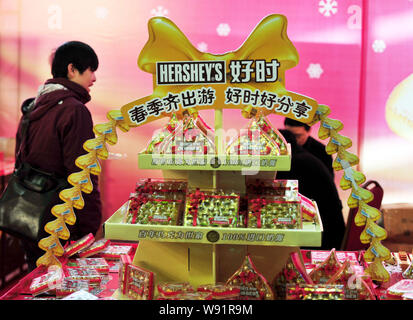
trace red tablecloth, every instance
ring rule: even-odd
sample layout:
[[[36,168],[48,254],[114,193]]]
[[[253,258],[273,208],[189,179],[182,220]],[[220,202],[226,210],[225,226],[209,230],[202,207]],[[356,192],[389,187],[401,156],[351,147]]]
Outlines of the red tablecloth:
[[[47,271],[45,267],[38,267],[18,281],[18,282],[4,294],[0,298],[0,300],[27,300],[35,298],[30,292],[29,288],[33,279],[42,275],[46,273]],[[107,260],[110,267],[108,275],[104,275],[102,279],[102,283],[100,287],[91,292],[91,293],[95,295],[101,299],[109,299],[114,293],[118,288],[118,268],[119,260]],[[126,245],[134,247],[130,254],[132,258],[136,250],[137,244],[125,243],[112,243],[110,244],[121,245]],[[52,295],[43,294],[38,296],[37,298],[53,298],[56,296]]]

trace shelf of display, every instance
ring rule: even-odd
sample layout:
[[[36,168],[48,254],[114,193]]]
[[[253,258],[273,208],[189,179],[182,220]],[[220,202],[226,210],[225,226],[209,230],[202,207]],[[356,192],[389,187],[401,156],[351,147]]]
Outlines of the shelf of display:
[[[321,245],[321,236],[323,228],[319,214],[318,209],[316,222],[310,222],[304,221],[302,229],[271,229],[249,228],[225,228],[181,226],[149,225],[122,223],[129,202],[127,202],[119,209],[105,222],[104,226],[105,238],[116,240],[139,241],[145,240],[163,242],[186,243],[211,244],[255,245],[264,246],[301,246],[316,247]]]
[[[139,169],[181,170],[185,170],[236,171],[289,171],[291,166],[291,151],[289,143],[288,146],[288,155],[273,156],[269,155],[262,156],[252,155],[232,155],[220,154],[216,155],[212,154],[208,155],[185,155],[181,154],[177,155],[169,154],[152,154],[140,153],[138,156],[138,163]]]

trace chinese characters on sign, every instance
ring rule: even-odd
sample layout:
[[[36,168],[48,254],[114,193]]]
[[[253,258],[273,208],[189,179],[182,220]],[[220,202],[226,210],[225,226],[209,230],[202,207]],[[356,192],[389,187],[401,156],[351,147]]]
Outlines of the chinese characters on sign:
[[[259,83],[266,83],[278,81],[280,63],[277,59],[273,59],[269,62],[264,59],[260,60],[232,60],[228,62],[228,68],[231,86],[226,87],[224,105],[245,105],[272,110],[276,113],[285,115],[292,114],[298,119],[308,119],[314,108],[303,98],[295,100],[289,94],[279,95],[274,92],[256,89],[252,90],[248,88],[235,87],[236,84],[243,84],[252,82]],[[156,77],[158,85],[182,85],[217,84],[226,83],[226,61],[197,61],[177,62],[169,61],[167,62],[157,62]],[[154,98],[142,104],[134,105],[127,111],[131,122],[137,125],[145,123],[148,117],[159,117],[164,113],[176,112],[183,108],[193,108],[199,106],[213,106],[217,98],[215,89],[211,87],[203,87],[199,89],[185,89],[177,93],[168,92],[167,96]]]
[[[245,88],[240,88],[228,87],[225,92],[225,104],[244,105],[250,105],[256,107],[264,107],[269,110],[273,110],[278,113],[289,114],[291,111],[298,119],[303,118],[308,118],[308,113],[312,108],[304,99],[301,101],[295,101],[289,96],[278,96],[277,94],[266,91],[255,90],[255,91]]]
[[[137,124],[144,123],[149,116],[159,117],[164,112],[168,113],[178,111],[180,107],[185,108],[206,105],[213,105],[216,99],[215,90],[211,87],[194,90],[186,90],[176,94],[170,93],[165,97],[153,99],[144,104],[133,106],[128,112],[131,121]]]

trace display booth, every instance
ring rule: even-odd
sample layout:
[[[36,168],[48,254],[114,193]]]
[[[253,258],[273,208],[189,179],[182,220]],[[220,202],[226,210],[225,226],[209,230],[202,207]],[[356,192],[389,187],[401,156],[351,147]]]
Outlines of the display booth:
[[[169,123],[158,131],[137,156],[137,166],[141,169],[162,170],[163,179],[144,179],[137,184],[135,192],[104,224],[104,238],[111,241],[139,243],[131,260],[122,260],[120,277],[134,273],[140,284],[133,284],[141,289],[132,294],[123,282],[113,296],[118,299],[149,298],[167,299],[173,285],[183,291],[183,284],[196,288],[222,283],[241,287],[246,298],[271,299],[279,295],[278,289],[287,283],[295,286],[294,293],[286,293],[290,300],[305,285],[322,297],[343,298],[343,288],[333,286],[352,273],[362,285],[357,298],[373,298],[369,284],[389,282],[390,275],[384,264],[394,261],[394,256],[380,242],[386,238],[386,231],[376,223],[382,213],[370,205],[374,194],[360,186],[366,181],[365,175],[353,168],[360,159],[347,150],[352,144],[351,139],[339,133],[345,125],[334,118],[330,108],[303,94],[289,91],[284,84],[289,70],[298,64],[298,53],[287,35],[287,20],[285,16],[276,14],[266,17],[259,23],[239,49],[221,55],[199,52],[172,21],[164,17],[155,17],[148,21],[149,38],[138,58],[139,68],[153,75],[153,93],[107,113],[108,122],[94,125],[95,138],[85,141],[84,148],[88,153],[75,160],[80,171],[67,176],[71,187],[60,192],[61,203],[51,209],[56,218],[44,227],[50,236],[39,241],[39,247],[46,252],[37,262],[38,267],[61,267],[68,251],[59,241],[69,239],[67,225],[75,223],[74,208],[82,210],[84,204],[82,193],[89,193],[94,189],[89,175],[101,175],[100,161],[108,158],[108,147],[117,143],[117,130],[125,132],[166,117]],[[360,255],[347,254],[344,261],[335,249],[323,256],[307,275],[304,266],[310,256],[314,264],[315,252],[303,251],[301,247],[320,247],[323,225],[316,203],[300,195],[297,180],[276,180],[276,172],[291,170],[291,147],[266,118],[270,114],[293,119],[311,126],[319,123],[318,138],[326,140],[326,152],[334,156],[333,169],[342,174],[340,188],[349,192],[347,203],[350,208],[358,208],[353,223],[364,228],[359,239],[369,247]],[[223,124],[226,120],[223,115],[224,109],[239,109],[245,119],[245,130],[228,142]],[[209,128],[198,112],[209,109],[214,111],[215,123]],[[363,276],[352,271],[354,262],[363,261]],[[250,296],[244,291],[257,290]]]

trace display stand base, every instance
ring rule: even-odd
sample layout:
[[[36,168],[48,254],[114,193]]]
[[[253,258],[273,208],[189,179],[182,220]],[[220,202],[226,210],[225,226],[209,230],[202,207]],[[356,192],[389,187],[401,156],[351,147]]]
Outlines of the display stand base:
[[[191,284],[195,290],[201,285],[207,284],[224,283],[229,279],[242,264],[247,254],[250,256],[258,271],[270,282],[282,269],[289,256],[293,252],[300,252],[299,247],[294,247],[247,245],[222,245],[187,243],[175,243],[151,241],[141,241],[137,249],[135,256],[133,260],[133,264],[154,272],[155,286],[155,298],[157,295],[157,285],[161,283],[174,283],[187,282]]]

